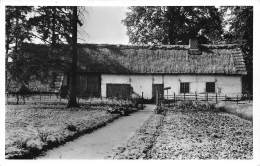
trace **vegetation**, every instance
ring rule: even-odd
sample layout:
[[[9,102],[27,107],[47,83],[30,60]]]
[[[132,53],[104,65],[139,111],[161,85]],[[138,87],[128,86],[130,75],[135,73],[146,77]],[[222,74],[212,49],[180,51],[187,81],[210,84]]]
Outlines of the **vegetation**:
[[[251,6],[238,6],[234,7],[221,7],[223,15],[227,17],[229,19],[224,20],[223,23],[226,27],[229,27],[227,31],[224,34],[224,40],[228,42],[239,43],[241,44],[241,48],[244,54],[244,59],[245,61],[248,74],[244,77],[245,82],[247,83],[243,86],[245,86],[245,90],[249,92],[251,94],[253,94],[253,7]]]
[[[24,58],[20,56],[19,51],[21,46],[24,41],[30,41],[32,37],[32,36],[29,32],[32,28],[32,27],[29,23],[29,21],[26,16],[28,13],[32,11],[32,7],[23,7],[11,6],[7,6],[6,9],[6,40],[5,44],[6,52],[5,60],[6,64],[6,82],[7,82],[9,78],[7,76],[9,72],[11,77],[10,79],[17,81],[23,84],[25,82],[24,81],[28,80],[29,76],[30,67],[25,67],[26,62]],[[10,58],[13,62],[10,66],[8,62]]]
[[[199,102],[180,102],[180,103],[170,108],[164,108],[165,116],[159,124],[158,126],[158,118],[164,115],[156,114],[149,118],[145,123],[136,133],[125,146],[118,148],[113,156],[116,159],[253,159],[253,123],[250,121],[242,119],[234,115],[228,114],[215,109],[213,105]]]
[[[5,154],[6,158],[34,158],[46,150],[72,140],[83,134],[90,132],[98,128],[103,126],[117,118],[118,118],[122,115],[130,114],[139,109],[137,103],[128,100],[106,99],[94,98],[84,99],[80,99],[79,103],[81,107],[79,108],[66,108],[66,100],[61,100],[55,96],[34,96],[26,101],[26,105],[14,105],[16,99],[8,98],[9,105],[6,105],[5,128]]]
[[[162,115],[158,115],[154,114],[143,124],[141,128],[136,131],[136,132],[129,140],[124,146],[121,146],[114,150],[114,153],[111,157],[114,159],[146,159],[150,157],[149,155],[149,151],[153,145],[156,140],[157,136],[160,134],[159,129],[162,124],[163,120],[164,117]]]
[[[213,6],[194,6],[196,7],[188,6],[138,6],[134,7],[129,7],[129,12],[127,13],[127,17],[122,21],[127,27],[129,37],[131,43],[140,44],[171,44],[171,45],[180,43],[184,44],[188,44],[189,38],[195,37],[200,30],[204,33],[202,34],[208,36],[201,38],[204,44],[209,42],[218,40],[222,32],[221,23],[221,17],[217,9]]]
[[[247,120],[253,121],[253,105],[252,103],[242,104],[223,103],[221,103],[216,106],[219,109],[228,113],[230,113]]]
[[[136,44],[188,44],[189,38],[196,36],[198,37],[201,43],[239,43],[243,53],[247,71],[247,75],[244,77],[245,83],[243,91],[246,91],[252,94],[253,92],[253,6],[222,7],[216,8],[212,6],[167,6],[135,6],[133,7],[129,7],[129,11],[126,18],[123,21],[127,28],[127,32],[131,43]]]
[[[38,56],[31,58],[26,56],[21,49],[24,42],[27,42],[37,38],[41,40],[41,41],[50,45],[48,49],[48,58],[50,61],[43,60],[45,62],[51,66],[56,66],[55,70],[59,70],[63,71],[63,68],[60,68],[61,64],[54,56],[55,55],[59,56],[60,50],[58,44],[68,44],[72,52],[72,65],[69,71],[73,77],[76,71],[77,55],[77,24],[81,25],[78,9],[77,7],[66,7],[62,6],[50,7],[52,6],[37,7],[7,6],[6,9],[6,49],[6,56],[7,72],[10,77],[8,78],[15,81],[19,84],[26,85],[29,80],[36,77],[37,80],[42,80],[48,76],[50,67],[46,67],[44,63],[42,64],[42,56]],[[75,92],[76,80],[72,77],[70,85],[70,96],[68,104],[69,107],[77,106]]]

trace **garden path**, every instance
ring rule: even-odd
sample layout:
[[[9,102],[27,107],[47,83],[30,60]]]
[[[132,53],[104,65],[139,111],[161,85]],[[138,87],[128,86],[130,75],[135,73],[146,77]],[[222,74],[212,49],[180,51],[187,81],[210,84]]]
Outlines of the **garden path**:
[[[145,105],[144,109],[131,114],[127,116],[122,117],[91,133],[84,135],[73,141],[72,141],[53,149],[46,152],[45,155],[36,159],[104,159],[112,153],[113,149],[127,142],[127,141],[134,133],[138,129],[139,129],[145,120],[147,120],[152,113],[155,105]]]

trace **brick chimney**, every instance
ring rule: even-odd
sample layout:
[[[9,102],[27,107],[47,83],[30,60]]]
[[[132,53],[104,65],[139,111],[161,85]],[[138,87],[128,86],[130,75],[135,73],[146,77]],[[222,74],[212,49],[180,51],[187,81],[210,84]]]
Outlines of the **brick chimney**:
[[[193,37],[195,38],[190,38],[189,41],[189,48],[188,53],[191,54],[196,55],[200,55],[202,53],[199,48],[199,45],[198,38]]]

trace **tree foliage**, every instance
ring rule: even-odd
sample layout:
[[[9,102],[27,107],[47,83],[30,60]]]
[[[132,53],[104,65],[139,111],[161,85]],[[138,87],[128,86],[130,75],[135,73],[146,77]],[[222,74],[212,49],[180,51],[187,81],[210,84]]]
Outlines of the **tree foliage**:
[[[66,43],[71,43],[72,33],[71,18],[72,20],[72,12],[71,7],[61,6],[39,6],[41,7],[36,7],[34,11],[35,12],[35,16],[30,20],[32,25],[36,28],[36,30],[39,35],[40,39],[54,46],[57,44]]]
[[[241,48],[244,54],[244,58],[246,65],[247,71],[248,73],[244,80],[246,81],[246,89],[251,93],[253,93],[253,7],[251,6],[238,6],[234,7],[225,7],[225,11],[229,11],[230,19],[229,17],[225,23],[230,25],[230,29],[225,33],[226,38],[225,39],[230,42],[240,43],[241,44]]]
[[[202,28],[209,39],[209,40],[214,41],[219,40],[222,32],[221,23],[221,19],[220,14],[216,8],[211,6],[198,6],[194,7],[190,6],[148,6],[150,7],[142,6],[136,6],[130,7],[126,17],[123,21],[127,28],[127,32],[129,36],[130,43],[139,44],[179,44],[177,43],[187,44],[190,37],[195,37]]]
[[[68,44],[70,51],[75,50],[75,45],[77,45],[77,35],[75,35],[75,25],[81,25],[81,23],[77,13],[75,14],[75,8],[77,12],[77,7],[61,6],[51,6],[31,7],[15,6],[17,7],[7,6],[6,9],[6,46],[7,50],[6,55],[10,55],[10,61],[9,63],[6,57],[7,70],[9,78],[18,82],[18,83],[23,85],[30,81],[32,78],[43,81],[47,78],[49,71],[54,69],[58,70],[62,70],[64,66],[61,62],[59,57],[64,52],[60,50],[62,44]],[[42,52],[35,51],[39,53],[36,57],[23,52],[22,47],[24,42],[30,42],[31,39],[36,39],[36,38],[50,46],[47,50]],[[76,70],[75,65],[73,68],[63,72],[75,72]],[[74,59],[72,64],[78,63]],[[74,57],[75,51],[70,54]]]
[[[5,58],[6,66],[6,85],[7,83],[7,86],[11,79],[21,83],[23,84],[25,79],[26,79],[28,74],[24,69],[20,68],[25,65],[26,62],[21,54],[19,54],[21,45],[25,41],[30,41],[32,36],[30,33],[32,27],[29,23],[29,19],[26,15],[31,12],[32,8],[32,7],[27,6],[23,7],[13,6],[7,6],[6,9],[6,30],[5,34],[6,36],[5,40],[6,54]],[[8,59],[12,59],[12,63],[8,63]]]

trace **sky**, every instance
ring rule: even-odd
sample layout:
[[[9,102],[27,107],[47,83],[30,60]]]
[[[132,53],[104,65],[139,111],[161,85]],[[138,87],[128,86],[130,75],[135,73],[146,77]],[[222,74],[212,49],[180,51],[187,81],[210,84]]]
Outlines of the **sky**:
[[[108,7],[97,6],[99,7],[86,7],[87,14],[86,12],[84,15],[83,26],[78,28],[78,42],[81,43],[86,43],[117,44],[128,44],[129,39],[127,35],[127,31],[126,26],[124,26],[121,22],[125,17],[126,15],[127,7],[114,6],[112,7],[106,6]]]

